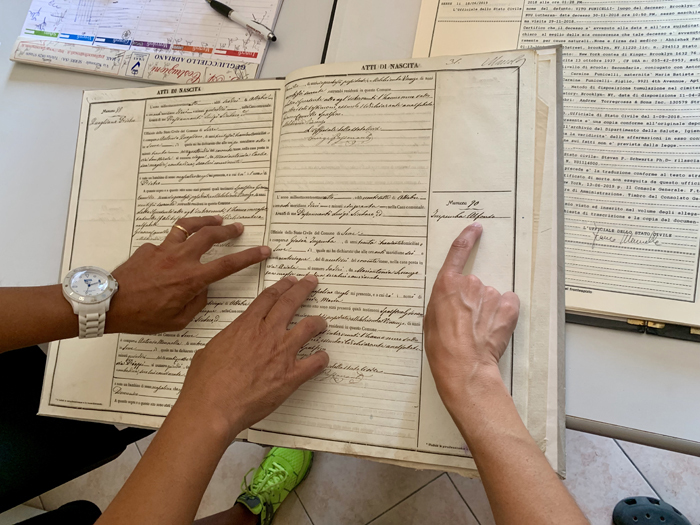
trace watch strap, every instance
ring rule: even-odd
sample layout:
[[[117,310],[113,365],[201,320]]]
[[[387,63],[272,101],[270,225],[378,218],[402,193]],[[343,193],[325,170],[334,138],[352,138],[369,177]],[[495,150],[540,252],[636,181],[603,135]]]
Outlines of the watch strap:
[[[80,338],[86,338],[101,337],[104,333],[106,315],[103,311],[102,313],[92,313],[79,315],[79,326],[80,330],[79,335]]]
[[[73,305],[73,310],[78,317],[78,336],[82,339],[88,339],[92,337],[102,337],[105,332],[105,323],[107,319],[107,313],[110,301],[108,300],[104,302],[96,304],[82,304],[78,303]]]

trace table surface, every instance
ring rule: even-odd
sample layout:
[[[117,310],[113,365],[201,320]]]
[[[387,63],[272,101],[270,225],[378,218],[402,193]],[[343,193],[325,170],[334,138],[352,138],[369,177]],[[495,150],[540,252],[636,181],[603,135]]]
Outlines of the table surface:
[[[11,47],[20,30],[31,0],[17,0],[3,3],[0,18],[0,227],[2,242],[0,253],[0,286],[40,285],[58,282],[74,157],[82,90],[143,86],[145,84],[9,62]],[[696,417],[700,390],[700,344],[576,325],[566,325],[566,401],[567,427],[700,455],[700,418]],[[281,77],[300,67],[321,63],[327,38],[326,62],[386,59],[410,57],[421,0],[336,0],[332,17],[334,0],[289,0],[283,4],[276,30],[279,41],[270,47],[260,78]]]

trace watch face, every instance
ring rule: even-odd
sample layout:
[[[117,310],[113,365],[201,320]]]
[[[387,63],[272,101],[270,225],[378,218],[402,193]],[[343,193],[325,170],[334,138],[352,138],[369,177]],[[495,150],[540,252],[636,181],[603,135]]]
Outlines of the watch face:
[[[68,301],[74,304],[74,307],[79,304],[92,305],[107,301],[111,298],[118,288],[118,283],[108,271],[94,266],[83,266],[70,271],[63,280],[62,289],[64,295]]]
[[[108,276],[100,272],[91,269],[89,270],[80,271],[74,274],[70,281],[70,289],[77,294],[81,296],[94,297],[100,295],[108,288],[109,284]]]

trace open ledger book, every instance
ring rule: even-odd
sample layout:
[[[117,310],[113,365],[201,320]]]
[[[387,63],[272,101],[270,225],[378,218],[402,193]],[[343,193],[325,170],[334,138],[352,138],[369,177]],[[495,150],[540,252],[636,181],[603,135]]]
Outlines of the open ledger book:
[[[450,55],[563,44],[563,59],[566,290],[567,320],[700,341],[700,298],[698,276],[700,257],[700,80],[698,28],[700,12],[683,0],[647,0],[641,3],[624,0],[510,0],[454,1],[423,0],[414,48],[414,56]]]
[[[40,410],[41,414],[158,428],[177,397],[193,353],[241,313],[261,290],[288,274],[316,273],[320,284],[297,316],[324,315],[329,328],[300,351],[302,356],[324,348],[330,355],[329,368],[290,397],[278,410],[240,436],[253,442],[364,456],[414,466],[474,474],[474,463],[438,395],[423,351],[422,318],[436,274],[454,237],[469,223],[479,219],[486,230],[467,269],[501,291],[514,290],[521,298],[521,315],[512,342],[500,363],[502,375],[526,424],[556,470],[563,475],[563,273],[559,168],[559,49],[387,62],[323,65],[296,71],[283,80],[86,92],[84,96],[62,270],[88,264],[113,269],[145,242],[160,242],[179,217],[215,214],[247,226],[242,238],[214,247],[203,260],[264,243],[274,250],[270,260],[211,285],[207,307],[181,332],[148,336],[117,334],[86,340],[72,339],[51,344]]]

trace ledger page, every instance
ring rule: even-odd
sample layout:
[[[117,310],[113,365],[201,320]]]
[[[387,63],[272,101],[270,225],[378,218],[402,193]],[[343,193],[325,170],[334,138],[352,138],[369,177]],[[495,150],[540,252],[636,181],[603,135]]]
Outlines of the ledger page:
[[[516,52],[498,58],[490,55],[362,64],[331,65],[303,70],[287,78],[268,242],[274,253],[266,263],[265,282],[268,286],[287,274],[316,273],[320,284],[295,319],[321,314],[328,320],[328,329],[301,350],[301,357],[322,349],[329,353],[330,365],[317,377],[301,387],[278,410],[249,430],[250,441],[427,463],[473,467],[464,443],[438,396],[423,350],[422,320],[433,283],[452,241],[463,228],[475,221],[483,223],[485,232],[466,269],[501,291],[516,290],[528,311],[530,283],[536,58],[533,52]],[[524,386],[513,382],[513,364],[528,350],[529,316],[524,314],[501,366],[503,377],[517,401],[522,403]]]
[[[202,262],[264,243],[270,186],[274,176],[274,158],[282,81],[256,81],[243,84],[228,84],[89,92],[85,93],[62,267],[63,274],[75,267],[92,264],[112,271],[144,243],[160,244],[179,217],[221,214],[226,224],[238,221],[246,225],[242,237],[217,245],[203,256]],[[207,307],[181,332],[152,335],[109,334],[97,339],[72,339],[51,344],[40,410],[42,414],[158,427],[177,398],[193,354],[241,313],[257,294],[261,283],[261,265],[255,265],[209,286]]]
[[[566,279],[566,303],[569,310],[634,317],[699,326],[698,268],[700,244],[700,95],[698,90],[700,5],[697,1],[655,0],[637,3],[620,0],[470,0],[447,2],[424,0],[414,50],[416,57],[564,44],[564,99]]]

